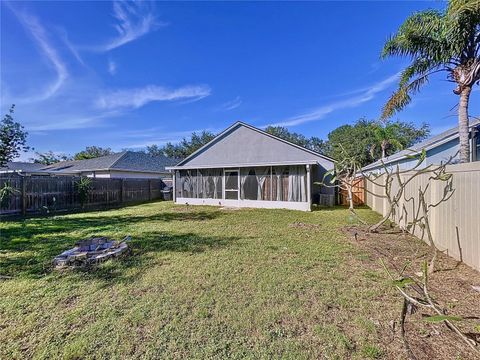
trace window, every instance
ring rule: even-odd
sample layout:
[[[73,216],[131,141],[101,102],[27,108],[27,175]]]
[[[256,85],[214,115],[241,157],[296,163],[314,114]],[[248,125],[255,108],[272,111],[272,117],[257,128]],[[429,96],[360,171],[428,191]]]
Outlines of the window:
[[[480,130],[479,128],[476,128],[472,129],[473,140],[472,143],[472,161],[480,161]]]

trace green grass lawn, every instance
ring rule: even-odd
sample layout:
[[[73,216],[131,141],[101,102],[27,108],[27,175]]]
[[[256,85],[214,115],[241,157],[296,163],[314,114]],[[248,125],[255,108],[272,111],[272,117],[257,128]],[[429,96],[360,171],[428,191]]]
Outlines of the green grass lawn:
[[[395,298],[382,272],[366,271],[358,266],[365,254],[351,245],[339,229],[352,221],[346,210],[339,208],[318,210],[310,213],[281,210],[244,209],[235,211],[209,207],[176,206],[169,202],[158,202],[109,211],[4,222],[0,223],[0,274],[14,277],[0,281],[0,359],[20,358],[110,359],[121,358],[290,358],[380,358],[384,352],[382,336],[376,324],[388,317],[381,309],[396,311],[396,303],[383,300]],[[128,234],[132,235],[133,255],[117,261],[106,262],[93,271],[53,271],[50,266],[52,258],[81,239],[93,235],[104,235],[119,239]],[[372,211],[359,210],[363,218],[377,218]]]

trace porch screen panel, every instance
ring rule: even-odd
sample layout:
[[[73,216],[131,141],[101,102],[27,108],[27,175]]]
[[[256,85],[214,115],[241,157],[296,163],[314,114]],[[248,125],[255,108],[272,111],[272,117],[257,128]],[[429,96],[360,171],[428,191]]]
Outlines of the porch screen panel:
[[[296,166],[281,166],[273,167],[272,176],[272,192],[274,201],[306,202],[307,197],[306,190],[306,171],[305,166],[301,165]]]
[[[183,197],[183,192],[181,178],[181,171],[177,170],[175,172],[175,187],[176,197]]]
[[[198,171],[198,198],[215,199],[222,199],[222,169],[202,169]]]
[[[240,172],[240,196],[242,200],[271,200],[270,179],[270,167],[252,167],[248,168],[242,168]]]
[[[180,185],[177,190],[177,194],[179,197],[190,198],[198,198],[197,183],[197,170],[182,170],[178,173],[180,173]]]
[[[288,185],[288,201],[297,202],[307,202],[306,189],[306,171],[305,166],[289,166]]]
[[[274,201],[288,201],[288,190],[289,172],[289,168],[284,166],[280,166],[276,167],[273,167],[272,176],[272,193]]]

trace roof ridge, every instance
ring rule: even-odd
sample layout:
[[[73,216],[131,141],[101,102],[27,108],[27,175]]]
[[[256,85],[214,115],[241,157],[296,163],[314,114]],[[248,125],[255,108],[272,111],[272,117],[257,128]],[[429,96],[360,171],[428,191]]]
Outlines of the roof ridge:
[[[109,169],[113,168],[114,165],[122,158],[126,155],[128,151],[123,151],[117,154],[122,154],[107,168]]]

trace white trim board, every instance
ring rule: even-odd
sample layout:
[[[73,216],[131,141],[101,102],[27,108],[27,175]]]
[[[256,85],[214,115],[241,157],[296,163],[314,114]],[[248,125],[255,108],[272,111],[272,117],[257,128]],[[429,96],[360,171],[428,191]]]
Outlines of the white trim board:
[[[230,207],[249,208],[281,209],[297,210],[304,211],[311,211],[311,208],[309,202],[291,202],[281,201],[249,200],[233,200],[215,199],[193,198],[184,198],[176,197],[175,204],[192,205],[226,206]]]
[[[270,162],[264,163],[260,163],[228,164],[222,164],[199,166],[176,166],[166,167],[167,170],[181,170],[204,169],[227,169],[248,168],[253,167],[276,166],[288,166],[293,165],[291,166],[300,165],[318,165],[317,161],[312,160],[310,161],[290,161],[276,162],[274,163]]]

